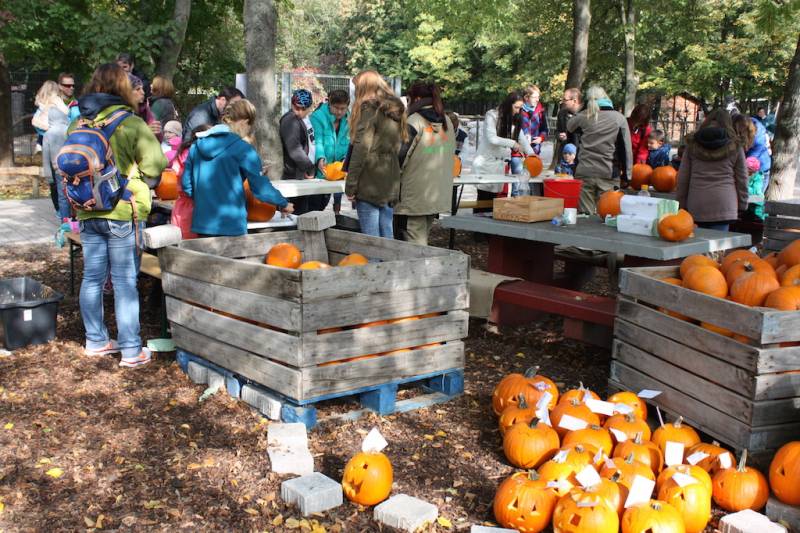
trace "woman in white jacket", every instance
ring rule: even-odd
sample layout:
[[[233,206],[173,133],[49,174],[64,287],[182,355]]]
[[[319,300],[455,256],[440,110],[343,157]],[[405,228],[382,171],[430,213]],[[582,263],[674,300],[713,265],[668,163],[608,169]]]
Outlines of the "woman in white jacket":
[[[474,174],[504,174],[506,162],[511,160],[512,154],[517,156],[534,154],[530,140],[522,130],[519,113],[523,103],[522,95],[517,92],[510,92],[498,108],[487,111],[484,119],[476,155],[472,165]],[[502,190],[503,184],[478,186],[478,200],[494,199],[496,193]]]

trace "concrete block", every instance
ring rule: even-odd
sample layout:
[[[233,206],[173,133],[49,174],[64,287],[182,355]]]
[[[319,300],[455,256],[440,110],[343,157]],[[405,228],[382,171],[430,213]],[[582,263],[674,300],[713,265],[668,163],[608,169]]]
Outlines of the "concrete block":
[[[281,447],[285,448],[296,447],[308,448],[308,441],[305,424],[299,423],[271,423],[268,428],[268,447]]]
[[[275,448],[268,448],[268,454],[271,464],[271,470],[278,474],[293,474],[302,476],[310,474],[314,472],[314,462],[313,457],[308,449],[292,449],[288,450]]]
[[[190,379],[197,384],[206,384],[208,381],[208,368],[194,361],[189,361],[187,367],[187,374]]]
[[[246,403],[254,407],[271,420],[280,420],[282,403],[279,398],[263,390],[248,384],[243,386],[241,390],[241,399]]]
[[[304,517],[316,512],[322,512],[342,505],[343,501],[342,485],[321,473],[313,473],[285,481],[281,485],[281,497],[288,505],[297,505]]]
[[[793,506],[782,502],[773,496],[770,496],[766,508],[766,513],[769,518],[776,522],[785,523],[791,531],[800,532],[800,506]]]
[[[207,372],[207,383],[209,388],[213,387],[217,387],[219,391],[226,391],[226,379],[224,375],[215,371],[216,370],[208,369]]]
[[[772,521],[766,516],[754,511],[749,509],[724,516],[719,523],[719,528],[722,533],[787,533],[787,529],[783,526]]]
[[[321,231],[336,225],[336,215],[331,211],[312,211],[314,212],[305,213],[297,217],[297,229],[303,231]]]
[[[393,496],[374,508],[374,519],[388,526],[410,533],[414,532],[426,523],[434,522],[438,516],[438,508],[434,505],[419,499],[403,494]]]
[[[503,528],[491,527],[476,525],[472,525],[469,533],[515,533],[517,530]]]

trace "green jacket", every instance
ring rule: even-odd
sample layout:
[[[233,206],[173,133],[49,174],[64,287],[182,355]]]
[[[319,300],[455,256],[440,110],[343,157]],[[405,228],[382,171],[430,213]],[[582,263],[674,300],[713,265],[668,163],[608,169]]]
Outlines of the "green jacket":
[[[748,194],[752,196],[763,196],[763,184],[764,180],[762,171],[758,171],[749,177],[748,186]],[[754,215],[762,220],[765,220],[764,202],[754,202],[748,204],[748,210]]]
[[[352,152],[348,165],[348,172],[345,191],[348,196],[354,196],[357,201],[365,201],[378,206],[394,203],[398,198],[400,178],[400,166],[398,156],[402,139],[400,122],[404,111],[404,105],[399,98],[391,97],[383,101],[371,100],[362,103],[360,118],[356,128]]]
[[[314,130],[315,140],[315,164],[321,159],[325,158],[326,164],[344,160],[347,154],[350,142],[349,137],[349,127],[348,123],[349,113],[342,117],[338,132],[334,128],[335,118],[331,113],[328,102],[324,104],[311,114],[310,119]],[[317,177],[324,177],[321,172],[317,169]]]
[[[137,216],[140,221],[145,221],[151,210],[151,196],[150,189],[143,179],[143,177],[159,180],[162,170],[167,167],[167,161],[157,139],[145,122],[139,116],[133,115],[124,120],[117,128],[111,137],[110,142],[117,167],[122,175],[129,179],[127,189],[133,193],[137,209]],[[111,212],[78,211],[78,219],[103,218],[114,220],[132,220],[132,209],[130,203],[121,200]],[[128,106],[112,105],[99,112],[94,120],[101,121],[115,111],[122,108],[131,110]],[[74,121],[69,128],[69,133],[77,126]]]

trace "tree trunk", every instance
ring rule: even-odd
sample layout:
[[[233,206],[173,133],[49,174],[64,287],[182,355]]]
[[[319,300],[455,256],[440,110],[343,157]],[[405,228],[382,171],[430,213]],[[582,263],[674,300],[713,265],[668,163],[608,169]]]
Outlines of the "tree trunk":
[[[587,63],[590,23],[591,25],[590,0],[573,0],[573,44],[565,89],[572,88],[580,88],[583,84]]]
[[[191,10],[191,0],[175,0],[175,4],[173,12],[173,22],[174,26],[167,31],[163,38],[161,52],[157,69],[157,74],[171,80],[173,77],[177,68],[177,64],[185,38]]]
[[[767,200],[780,200],[789,199],[794,196],[794,186],[798,168],[798,153],[800,153],[800,38],[790,66],[789,73],[784,90],[782,102],[778,114],[772,154],[772,163],[769,187],[767,193]]]
[[[271,179],[280,179],[283,167],[281,143],[278,128],[279,104],[276,80],[275,63],[277,28],[277,6],[275,0],[245,0],[244,5],[246,69],[247,75],[247,97],[256,107],[256,120],[255,124],[256,146],[264,164],[269,166],[269,175]]]
[[[629,116],[636,104],[636,95],[638,88],[638,77],[635,71],[635,49],[636,17],[635,0],[620,0],[620,4],[622,17],[625,45],[625,70],[624,91],[625,95],[624,108],[625,116]]]
[[[10,76],[4,54],[0,50],[0,167],[9,166],[13,166],[13,137],[11,83]]]

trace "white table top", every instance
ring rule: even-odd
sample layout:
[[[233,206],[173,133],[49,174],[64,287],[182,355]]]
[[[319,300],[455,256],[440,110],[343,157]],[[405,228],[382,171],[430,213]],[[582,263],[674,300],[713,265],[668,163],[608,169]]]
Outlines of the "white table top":
[[[444,228],[473,231],[487,234],[562,245],[574,246],[607,252],[621,253],[626,255],[664,261],[681,258],[691,255],[747,246],[751,244],[751,235],[696,228],[694,237],[678,243],[668,242],[655,237],[621,233],[614,228],[601,223],[598,217],[579,218],[576,225],[566,226],[555,226],[549,222],[525,223],[496,220],[492,218],[472,215],[456,215],[439,219]]]
[[[310,179],[308,180],[286,180],[272,181],[273,186],[277,189],[287,198],[319,194],[324,194],[344,192],[345,184],[345,180],[331,181],[320,179]]]

